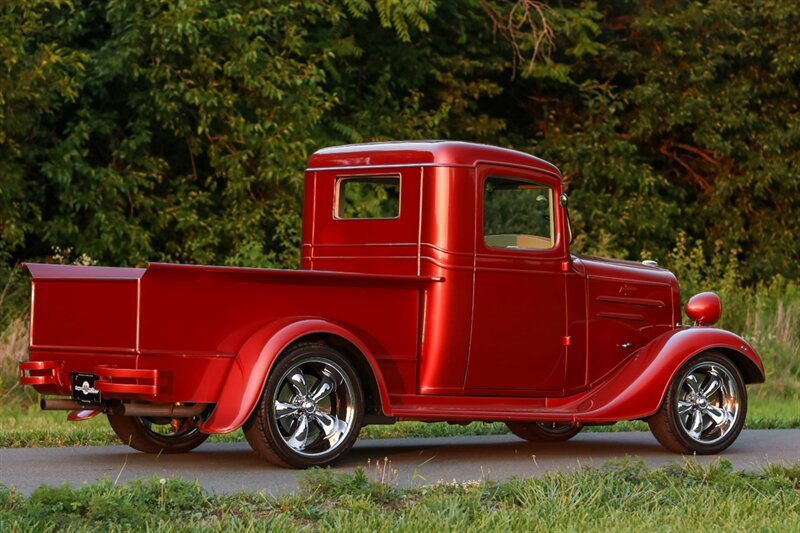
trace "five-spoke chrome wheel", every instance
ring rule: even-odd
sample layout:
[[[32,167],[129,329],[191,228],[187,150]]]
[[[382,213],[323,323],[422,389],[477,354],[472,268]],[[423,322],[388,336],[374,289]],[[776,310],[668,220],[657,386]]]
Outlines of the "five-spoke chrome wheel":
[[[352,446],[360,430],[363,410],[361,388],[353,367],[339,352],[327,345],[307,343],[298,345],[290,349],[271,371],[259,407],[245,426],[245,434],[255,450],[270,461],[283,466],[305,467],[326,465],[334,461]]]
[[[679,370],[672,382],[659,412],[648,421],[654,434],[665,447],[680,453],[710,454],[719,452],[728,447],[740,433],[745,419],[747,403],[746,391],[741,373],[725,356],[711,350],[694,358]]]
[[[284,443],[296,453],[305,456],[317,456],[331,451],[341,445],[351,429],[355,418],[354,403],[354,390],[351,380],[343,369],[331,360],[317,357],[304,360],[294,365],[282,375],[274,392],[272,414]]]

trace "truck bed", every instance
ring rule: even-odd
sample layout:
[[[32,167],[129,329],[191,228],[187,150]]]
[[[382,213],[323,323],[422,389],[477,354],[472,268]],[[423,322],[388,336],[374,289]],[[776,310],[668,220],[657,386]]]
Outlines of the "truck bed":
[[[50,377],[36,387],[43,393],[70,395],[70,375],[74,372],[114,375],[116,369],[142,370],[126,374],[116,370],[118,387],[105,397],[146,396],[150,402],[215,402],[241,347],[257,331],[269,323],[319,317],[340,325],[363,340],[380,365],[388,386],[409,393],[415,392],[420,309],[420,291],[433,280],[419,277],[332,272],[157,264],[140,269],[27,264],[33,278],[34,293],[31,332],[31,361],[44,361],[50,367],[31,373]]]

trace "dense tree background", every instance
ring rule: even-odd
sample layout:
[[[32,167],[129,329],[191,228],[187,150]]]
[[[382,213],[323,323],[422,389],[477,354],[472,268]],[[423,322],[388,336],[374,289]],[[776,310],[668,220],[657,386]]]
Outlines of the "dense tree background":
[[[608,253],[627,258],[663,257],[681,240],[703,239],[706,255],[733,250],[746,280],[800,275],[800,5],[794,0],[557,2],[481,0],[245,0],[103,1],[9,0],[0,9],[0,264],[59,256],[72,260],[85,256],[104,264],[131,265],[153,260],[293,267],[297,264],[303,165],[315,148],[343,143],[390,139],[450,138],[502,145],[537,154],[560,165],[569,188],[579,251]]]

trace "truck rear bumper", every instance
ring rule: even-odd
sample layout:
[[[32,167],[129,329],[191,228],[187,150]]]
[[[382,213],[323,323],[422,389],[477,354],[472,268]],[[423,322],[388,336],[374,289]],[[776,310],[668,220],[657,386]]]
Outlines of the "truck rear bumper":
[[[94,373],[101,377],[96,381],[95,386],[101,393],[107,396],[110,394],[123,394],[157,396],[158,392],[158,369],[144,369],[114,368],[108,365],[99,365],[94,368]]]
[[[157,396],[158,392],[158,371],[154,369],[143,369],[117,368],[104,364],[94,366],[89,372],[97,375],[99,379],[95,382],[95,386],[103,395],[116,394]],[[19,364],[20,384],[27,385],[50,386],[60,389],[66,388],[71,395],[69,378],[63,370],[64,365],[63,361],[46,360],[22,362]]]
[[[20,384],[33,386],[42,394],[73,396],[71,377],[73,373],[93,374],[97,376],[94,386],[101,394],[104,399],[139,399],[151,402],[182,402],[213,403],[217,401],[222,386],[234,358],[226,356],[162,355],[134,356],[110,354],[54,353],[39,353],[31,351],[31,360],[19,364]]]

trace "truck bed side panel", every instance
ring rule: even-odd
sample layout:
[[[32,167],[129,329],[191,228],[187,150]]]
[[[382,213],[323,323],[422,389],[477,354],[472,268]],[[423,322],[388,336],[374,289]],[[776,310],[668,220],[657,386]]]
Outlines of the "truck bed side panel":
[[[379,280],[357,279],[327,275],[311,276],[293,271],[241,272],[230,270],[205,271],[188,268],[151,269],[142,279],[140,349],[143,358],[152,355],[168,355],[233,357],[249,337],[265,324],[293,317],[302,318],[322,317],[343,326],[363,341],[377,360],[389,388],[414,393],[415,379],[419,301],[419,286],[407,283],[394,284]]]

